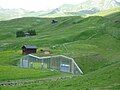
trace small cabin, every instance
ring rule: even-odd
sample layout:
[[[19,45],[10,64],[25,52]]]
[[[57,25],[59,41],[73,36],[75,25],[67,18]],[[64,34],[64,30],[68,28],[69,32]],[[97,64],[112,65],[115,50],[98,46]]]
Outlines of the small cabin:
[[[59,22],[56,20],[52,20],[51,23],[54,24]]]
[[[30,35],[31,34],[26,32],[25,35],[25,37],[29,37]]]
[[[25,55],[27,54],[36,53],[37,49],[37,47],[32,45],[26,45],[22,46],[22,54],[26,54]]]

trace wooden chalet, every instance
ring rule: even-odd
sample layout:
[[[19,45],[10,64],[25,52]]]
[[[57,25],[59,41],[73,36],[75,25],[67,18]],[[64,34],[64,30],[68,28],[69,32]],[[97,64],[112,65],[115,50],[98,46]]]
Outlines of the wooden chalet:
[[[22,46],[22,54],[27,54],[36,53],[37,49],[37,47],[32,45],[26,45]]]

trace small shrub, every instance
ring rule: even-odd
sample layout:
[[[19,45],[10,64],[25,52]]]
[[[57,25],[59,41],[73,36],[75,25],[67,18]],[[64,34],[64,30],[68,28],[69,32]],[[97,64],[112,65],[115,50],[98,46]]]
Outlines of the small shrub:
[[[26,34],[22,31],[17,31],[16,33],[16,37],[24,37],[25,35]]]

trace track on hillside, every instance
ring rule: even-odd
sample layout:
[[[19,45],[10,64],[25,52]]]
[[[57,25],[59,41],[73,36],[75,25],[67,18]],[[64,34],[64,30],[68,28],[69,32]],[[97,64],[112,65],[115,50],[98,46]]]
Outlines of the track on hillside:
[[[33,84],[38,83],[42,84],[42,83],[54,81],[63,80],[68,80],[68,79],[76,77],[78,75],[72,75],[70,76],[56,77],[45,78],[41,79],[27,80],[14,80],[2,81],[0,82],[0,86],[19,86],[29,84]]]

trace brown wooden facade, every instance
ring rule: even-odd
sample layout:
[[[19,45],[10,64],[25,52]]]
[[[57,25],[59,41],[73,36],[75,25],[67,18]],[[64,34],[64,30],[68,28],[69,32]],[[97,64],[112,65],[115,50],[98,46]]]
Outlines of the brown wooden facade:
[[[26,54],[24,55],[28,54],[35,53],[37,52],[37,47],[35,46],[26,45],[22,46],[22,54]]]

